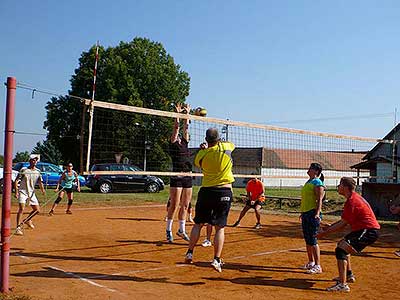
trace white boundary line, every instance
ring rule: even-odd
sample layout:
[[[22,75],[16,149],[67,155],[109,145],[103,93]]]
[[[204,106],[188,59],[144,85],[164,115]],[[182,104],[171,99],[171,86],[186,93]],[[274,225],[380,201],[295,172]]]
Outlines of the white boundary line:
[[[117,209],[121,209],[140,208],[154,208],[165,207],[166,204],[157,204],[155,205],[141,205],[123,206],[118,206],[100,207],[91,207],[83,208],[85,207],[79,208],[74,208],[74,211],[81,211],[98,210]]]
[[[56,271],[61,272],[74,278],[76,278],[90,284],[95,286],[98,287],[106,289],[107,291],[114,292],[118,292],[117,290],[109,288],[105,286],[94,282],[84,277],[78,275],[74,273],[63,270],[49,265],[47,267],[51,269]]]

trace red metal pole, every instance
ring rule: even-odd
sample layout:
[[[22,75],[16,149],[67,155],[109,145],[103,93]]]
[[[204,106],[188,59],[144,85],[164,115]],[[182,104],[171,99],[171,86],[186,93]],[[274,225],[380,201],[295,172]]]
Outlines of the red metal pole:
[[[12,185],[12,158],[13,148],[14,132],[15,106],[16,84],[17,82],[15,77],[7,77],[7,96],[6,105],[5,128],[4,153],[3,185],[2,206],[1,237],[1,271],[0,275],[1,285],[1,293],[9,293],[9,265],[10,243],[11,221],[11,207]]]

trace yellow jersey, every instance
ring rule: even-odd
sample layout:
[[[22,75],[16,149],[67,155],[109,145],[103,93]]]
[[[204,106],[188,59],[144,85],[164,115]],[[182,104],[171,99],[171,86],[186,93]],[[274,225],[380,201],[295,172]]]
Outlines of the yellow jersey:
[[[201,149],[197,154],[193,163],[203,171],[202,187],[209,187],[222,185],[227,184],[234,182],[232,170],[233,165],[231,153],[235,148],[234,144],[229,142],[219,142],[213,146],[206,149]]]

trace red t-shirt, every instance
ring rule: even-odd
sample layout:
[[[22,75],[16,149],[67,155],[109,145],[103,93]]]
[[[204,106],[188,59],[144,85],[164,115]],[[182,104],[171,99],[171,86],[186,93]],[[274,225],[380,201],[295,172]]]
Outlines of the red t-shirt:
[[[263,182],[257,179],[252,179],[247,183],[246,190],[249,194],[250,192],[250,200],[253,201],[258,200],[259,196],[264,193],[264,187]]]
[[[349,223],[353,232],[364,229],[380,229],[380,226],[376,219],[376,218],[369,204],[365,199],[355,192],[353,192],[351,196],[345,203],[342,215],[342,219]]]

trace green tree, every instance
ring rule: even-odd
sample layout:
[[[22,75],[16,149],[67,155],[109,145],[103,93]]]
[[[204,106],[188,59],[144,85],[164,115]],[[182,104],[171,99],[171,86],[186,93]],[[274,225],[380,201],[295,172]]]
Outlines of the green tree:
[[[145,38],[136,38],[129,42],[121,42],[118,46],[106,48],[100,47],[96,87],[96,99],[108,102],[164,110],[171,110],[173,103],[184,102],[189,93],[190,85],[190,78],[166,51],[161,43],[151,41]],[[169,140],[165,137],[170,135],[173,120],[119,112],[113,112],[96,109],[94,116],[94,124],[106,124],[101,128],[94,126],[91,161],[109,161],[114,159],[114,153],[121,152],[139,162],[143,161],[145,143],[150,145],[149,158],[157,153],[159,159],[148,165],[148,169],[166,169],[169,164],[169,157],[165,152]],[[76,164],[79,160],[79,144],[82,109],[78,100],[70,96],[64,97],[54,97],[47,103],[47,118],[43,127],[48,130],[48,140],[58,147],[64,160],[68,158]],[[79,66],[72,77],[70,95],[86,98],[91,98],[93,75],[93,68],[96,50],[94,45],[88,52],[83,52],[79,60]],[[105,134],[105,126],[113,129],[112,136]],[[87,116],[85,129],[89,128],[87,122],[89,118]],[[83,137],[87,143],[87,131]],[[134,140],[136,145],[131,145]]]
[[[14,159],[13,160],[14,163],[20,162],[24,162],[29,161],[30,155],[31,154],[27,151],[23,151],[25,152],[17,152]]]
[[[63,162],[62,155],[61,153],[56,146],[49,141],[48,140],[43,142],[38,142],[34,148],[33,148],[32,152],[36,154],[40,154],[41,161],[49,162],[57,165],[61,165]]]

